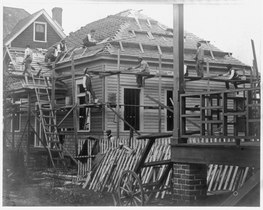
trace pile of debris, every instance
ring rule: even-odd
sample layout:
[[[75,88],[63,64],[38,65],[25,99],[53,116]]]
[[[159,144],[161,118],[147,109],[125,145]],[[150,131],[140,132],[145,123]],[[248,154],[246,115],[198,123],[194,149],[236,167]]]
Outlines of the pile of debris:
[[[147,141],[138,141],[134,150],[124,145],[120,145],[119,148],[109,149],[105,154],[96,156],[95,163],[91,171],[88,175],[86,181],[83,186],[83,188],[87,188],[96,192],[115,192],[118,185],[118,181],[123,171],[128,170],[133,171],[136,165],[140,159],[144,149]],[[169,139],[167,139],[165,143],[162,141],[158,141],[153,145],[145,162],[149,162],[165,160],[169,160],[171,155],[169,143]],[[142,184],[153,182],[163,175],[165,165],[157,168],[153,167],[142,168],[141,173],[141,178]],[[164,198],[165,194],[170,192],[165,192],[160,193],[156,193],[156,198],[159,197]],[[168,185],[171,178],[171,172],[166,181],[166,185]]]

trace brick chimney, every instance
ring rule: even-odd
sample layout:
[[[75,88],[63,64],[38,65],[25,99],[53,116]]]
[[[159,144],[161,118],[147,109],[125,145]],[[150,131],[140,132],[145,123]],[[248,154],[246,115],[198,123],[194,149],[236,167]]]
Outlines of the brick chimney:
[[[52,19],[56,21],[61,27],[62,25],[62,10],[63,12],[62,8],[56,7],[55,6],[52,10]]]

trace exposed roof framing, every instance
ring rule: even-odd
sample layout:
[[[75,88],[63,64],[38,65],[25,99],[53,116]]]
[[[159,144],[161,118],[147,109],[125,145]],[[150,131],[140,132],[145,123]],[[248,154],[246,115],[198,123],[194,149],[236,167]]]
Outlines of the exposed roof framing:
[[[135,19],[138,26],[141,31],[142,29],[142,28],[138,18],[136,17],[133,18]]]
[[[152,27],[151,23],[149,19],[147,19],[147,24],[151,29]]]
[[[147,31],[147,32],[149,39],[154,39],[154,37],[150,31]]]
[[[162,55],[162,51],[160,46],[158,45],[157,44],[157,48],[160,55]]]
[[[125,51],[123,47],[123,45],[121,41],[119,41],[119,46],[120,44],[121,51]]]
[[[142,43],[139,43],[139,46],[142,53],[144,53],[144,49],[143,48]]]

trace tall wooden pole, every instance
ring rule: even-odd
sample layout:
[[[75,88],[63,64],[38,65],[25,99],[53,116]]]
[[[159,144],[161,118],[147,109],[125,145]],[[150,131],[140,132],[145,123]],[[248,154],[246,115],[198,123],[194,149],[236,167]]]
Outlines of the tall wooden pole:
[[[30,150],[30,138],[31,122],[31,95],[29,91],[28,96],[28,122],[27,137],[27,152],[26,161],[27,165],[29,164]]]
[[[116,110],[119,115],[120,113],[120,106],[119,108],[120,100],[120,74],[118,74],[117,77],[117,110]],[[117,118],[117,139],[119,139],[120,133],[120,120],[118,116]],[[118,49],[117,66],[118,72],[120,69],[120,49]]]
[[[258,80],[259,79],[258,72],[258,68],[256,54],[254,43],[254,42],[251,38],[251,42],[253,54],[253,65],[255,69],[255,73]]]
[[[76,94],[75,77],[75,73],[74,58],[74,54],[73,52],[71,59],[71,65],[72,81],[72,105],[75,107],[73,111],[73,118],[74,134],[75,149],[75,153],[77,156],[78,148],[78,144],[77,127],[77,107],[75,106],[77,102],[76,103],[76,99],[75,92]]]
[[[52,82],[51,97],[51,104],[54,109],[55,105],[55,63],[53,63],[52,66]]]
[[[15,133],[14,129],[15,125],[15,113],[13,109],[12,116],[12,142],[11,143],[13,152],[15,149]]]
[[[183,93],[184,69],[184,37],[183,16],[184,16],[183,11],[183,4],[174,4],[173,7],[173,42],[174,72],[174,89],[173,93],[174,109],[174,122],[173,137],[172,144],[176,144],[180,143],[180,114],[179,116],[180,110],[180,103],[179,101],[180,93]]]
[[[158,91],[158,99],[161,103],[161,74],[162,62],[161,53],[159,56],[159,76]],[[159,104],[158,113],[158,130],[160,134],[161,132],[161,122],[162,124],[161,117],[161,107]]]

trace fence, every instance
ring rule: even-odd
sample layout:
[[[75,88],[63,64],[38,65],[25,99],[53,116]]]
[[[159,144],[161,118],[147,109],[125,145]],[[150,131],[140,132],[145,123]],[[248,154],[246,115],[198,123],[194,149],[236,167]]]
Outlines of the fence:
[[[86,146],[87,155],[83,156],[78,156],[79,159],[78,164],[78,181],[86,181],[86,184],[89,183],[89,189],[96,191],[101,191],[105,190],[111,192],[115,189],[119,177],[124,170],[133,170],[136,164],[140,159],[143,150],[147,143],[147,140],[138,140],[134,139],[115,139],[114,141],[110,141],[107,139],[101,139],[97,141],[91,140],[83,140],[79,141],[78,153]],[[253,168],[235,166],[212,164],[208,165],[207,179],[208,193],[215,193],[221,191],[235,191],[243,186],[244,182],[250,177],[253,172]],[[155,145],[153,145],[145,162],[150,162],[162,160],[169,160],[171,157],[170,142],[170,138],[163,138],[161,139],[156,139]],[[143,184],[156,181],[162,175],[165,166],[161,166],[159,167],[147,167],[142,169],[141,174],[141,180]],[[89,173],[91,173],[93,157],[95,158],[94,150],[97,146],[97,151],[105,155],[100,165],[97,169],[92,179],[87,182],[87,177]],[[188,138],[188,143],[213,143],[213,141],[209,141],[209,139],[200,140]],[[122,149],[121,150],[121,145],[130,145],[129,149],[133,150],[133,155]],[[171,192],[165,191],[157,194],[155,196],[163,198],[166,194]],[[165,185],[168,186],[171,181],[172,175],[171,171],[166,181]]]

